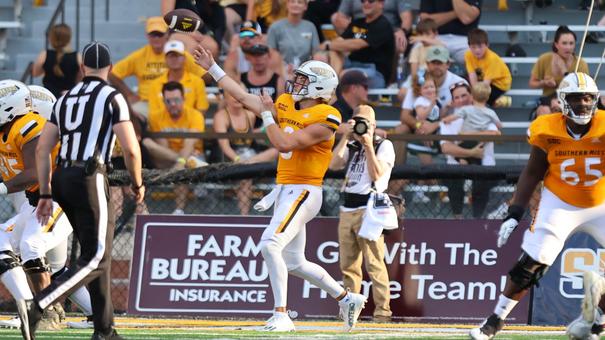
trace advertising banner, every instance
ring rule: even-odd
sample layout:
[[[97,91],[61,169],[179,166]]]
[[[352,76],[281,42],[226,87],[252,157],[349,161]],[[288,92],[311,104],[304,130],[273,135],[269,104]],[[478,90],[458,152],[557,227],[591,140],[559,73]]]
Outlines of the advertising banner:
[[[129,289],[129,313],[143,315],[237,316],[266,318],[272,313],[273,301],[267,269],[260,252],[259,239],[269,221],[269,217],[138,215]],[[405,229],[399,229],[387,235],[385,257],[390,279],[391,306],[394,319],[403,320],[455,322],[477,322],[490,314],[505,283],[507,272],[519,257],[522,232],[514,233],[506,246],[500,249],[495,248],[499,221],[469,220],[405,220]],[[338,281],[342,278],[338,264],[337,218],[316,218],[306,226],[306,259],[322,266]],[[338,313],[338,304],[323,291],[296,277],[288,276],[288,309],[300,318],[335,317]],[[527,323],[529,299],[524,299],[508,318],[513,323]],[[362,315],[372,316],[371,281],[365,276],[361,292],[371,297]]]

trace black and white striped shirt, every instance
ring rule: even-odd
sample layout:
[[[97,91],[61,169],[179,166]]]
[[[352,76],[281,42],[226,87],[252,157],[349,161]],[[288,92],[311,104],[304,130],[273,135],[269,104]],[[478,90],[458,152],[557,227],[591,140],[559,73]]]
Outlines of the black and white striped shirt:
[[[59,127],[61,148],[58,156],[61,161],[85,161],[93,156],[94,152],[98,148],[101,162],[108,163],[115,143],[115,137],[112,129],[113,125],[123,121],[128,121],[130,117],[127,103],[122,94],[98,77],[86,77],[63,96],[58,99],[54,106],[50,121]]]

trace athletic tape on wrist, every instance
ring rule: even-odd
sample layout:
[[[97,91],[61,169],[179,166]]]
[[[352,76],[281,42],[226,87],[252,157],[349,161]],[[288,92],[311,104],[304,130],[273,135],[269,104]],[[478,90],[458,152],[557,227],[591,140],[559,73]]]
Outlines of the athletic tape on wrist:
[[[213,78],[216,82],[217,82],[225,76],[226,74],[224,71],[218,64],[214,63],[208,70],[208,72]]]
[[[276,123],[274,119],[273,114],[272,112],[267,110],[268,111],[265,111],[261,112],[261,116],[263,121],[263,125],[265,129],[269,126]]]

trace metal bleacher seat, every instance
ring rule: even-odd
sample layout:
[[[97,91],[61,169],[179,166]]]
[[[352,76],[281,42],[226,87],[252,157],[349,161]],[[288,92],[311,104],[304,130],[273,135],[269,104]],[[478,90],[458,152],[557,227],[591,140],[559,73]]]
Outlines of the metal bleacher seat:
[[[0,68],[4,68],[4,64],[8,57],[6,49],[7,49],[8,29],[18,29],[22,27],[21,21],[22,5],[22,0],[0,0],[0,9],[3,13],[9,15],[3,15],[0,19]]]

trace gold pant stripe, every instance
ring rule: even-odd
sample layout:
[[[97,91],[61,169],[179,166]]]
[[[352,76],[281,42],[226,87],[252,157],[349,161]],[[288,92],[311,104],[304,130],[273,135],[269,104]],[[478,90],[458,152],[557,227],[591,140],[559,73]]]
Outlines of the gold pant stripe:
[[[309,196],[309,191],[307,190],[303,190],[303,191],[296,200],[290,210],[286,216],[286,217],[279,226],[276,231],[276,234],[285,231],[285,230],[295,215],[296,213]]]
[[[43,232],[51,232],[53,229],[56,223],[56,222],[63,213],[63,211],[59,206],[53,215],[46,224],[43,229]]]

